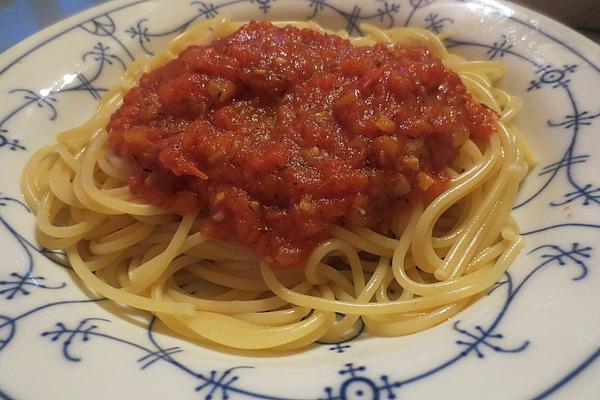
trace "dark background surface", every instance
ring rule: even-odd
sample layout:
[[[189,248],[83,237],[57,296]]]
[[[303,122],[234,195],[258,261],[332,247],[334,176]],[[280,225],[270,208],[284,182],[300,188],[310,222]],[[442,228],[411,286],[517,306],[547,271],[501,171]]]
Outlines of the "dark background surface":
[[[0,0],[0,52],[4,51],[15,44],[45,27],[92,6],[103,3],[108,0]],[[515,3],[521,4],[548,15],[578,30],[600,44],[600,0],[514,0]]]

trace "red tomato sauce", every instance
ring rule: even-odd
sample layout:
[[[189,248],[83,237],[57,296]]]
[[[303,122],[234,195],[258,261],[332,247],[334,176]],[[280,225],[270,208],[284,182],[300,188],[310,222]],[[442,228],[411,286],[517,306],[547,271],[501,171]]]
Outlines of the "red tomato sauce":
[[[131,165],[130,190],[146,201],[181,214],[199,211],[201,228],[206,235],[251,246],[259,256],[274,267],[302,267],[317,243],[332,236],[328,229],[334,224],[363,226],[385,232],[392,216],[416,201],[429,202],[446,188],[448,179],[444,171],[467,138],[484,139],[494,132],[497,116],[470,96],[458,76],[424,48],[378,44],[372,47],[356,47],[340,37],[290,27],[278,28],[267,22],[251,22],[232,34],[208,45],[187,47],[174,61],[144,75],[137,86],[129,91],[107,127],[113,152]]]

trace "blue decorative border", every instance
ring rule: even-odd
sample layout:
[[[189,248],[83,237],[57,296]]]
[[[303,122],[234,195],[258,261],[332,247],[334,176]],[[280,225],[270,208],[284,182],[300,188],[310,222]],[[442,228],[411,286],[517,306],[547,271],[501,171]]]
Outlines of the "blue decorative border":
[[[51,261],[66,267],[65,263],[61,262],[59,253],[45,249],[40,249],[15,230],[0,213],[0,223],[10,234],[16,241],[25,254],[27,263],[23,272],[14,271],[4,278],[0,274],[0,298],[4,297],[5,301],[13,300],[18,295],[29,296],[33,289],[47,289],[56,290],[66,287],[66,282],[55,284],[45,284],[46,278],[40,275],[34,274],[34,259],[33,254],[37,253]],[[10,197],[2,196],[0,199],[0,207],[3,208],[11,204],[18,205],[28,213],[32,213],[29,209],[22,201]],[[0,337],[0,352],[5,344]]]
[[[452,326],[455,334],[456,355],[425,371],[409,376],[395,378],[385,375],[374,377],[368,373],[366,366],[347,363],[338,371],[339,382],[323,388],[323,400],[347,399],[350,395],[397,398],[402,388],[447,370],[451,366],[472,355],[481,359],[490,354],[517,354],[526,351],[531,342],[527,339],[513,343],[498,329],[514,301],[529,281],[547,266],[574,266],[579,272],[571,279],[578,282],[584,280],[588,273],[588,262],[593,251],[592,246],[572,243],[566,247],[560,244],[546,244],[531,250],[528,257],[537,256],[539,261],[521,281],[515,282],[510,272],[488,292],[488,296],[504,290],[504,300],[498,313],[489,325],[469,327],[457,319]],[[529,57],[516,51],[515,46],[507,35],[502,35],[492,45],[453,38],[448,40],[448,47],[471,46],[485,49],[489,59],[511,56],[531,64],[535,71],[527,91],[562,90],[572,109],[558,120],[548,119],[548,128],[565,130],[571,135],[569,145],[560,158],[543,167],[539,174],[542,182],[538,190],[515,208],[522,207],[534,200],[561,175],[572,189],[548,204],[553,207],[575,204],[582,206],[600,206],[600,184],[580,180],[576,172],[578,166],[590,160],[591,155],[577,151],[578,139],[583,128],[591,126],[600,115],[600,109],[582,110],[571,89],[571,80],[581,64],[541,65]],[[101,75],[109,68],[124,69],[136,52],[118,37],[113,13],[146,1],[133,2],[102,13],[56,34],[30,49],[0,70],[0,76],[26,57],[60,36],[79,28],[96,38],[97,43],[82,56],[82,61],[96,67],[90,76],[79,73],[75,74],[72,84],[61,89],[41,94],[29,88],[14,88],[7,94],[21,96],[23,102],[0,117],[0,149],[26,150],[26,145],[17,139],[9,139],[7,124],[24,110],[34,107],[46,111],[48,120],[55,121],[58,115],[56,104],[61,95],[74,92],[85,92],[97,101],[106,89],[98,85]],[[136,349],[142,354],[136,361],[142,371],[160,360],[196,378],[199,384],[193,389],[207,400],[220,396],[223,400],[234,394],[252,398],[273,399],[281,398],[243,389],[239,386],[243,370],[252,366],[238,366],[221,371],[214,370],[199,372],[177,361],[176,355],[184,351],[178,347],[165,348],[159,345],[154,334],[155,319],[150,319],[147,329],[148,343],[136,343],[108,333],[109,320],[91,315],[75,323],[60,321],[39,335],[60,345],[63,358],[72,364],[84,361],[81,351],[84,344],[99,340],[107,340]],[[360,34],[359,22],[373,21],[390,27],[396,25],[401,8],[406,7],[409,11],[402,24],[406,26],[422,16],[422,11],[437,0],[405,0],[401,3],[387,0],[377,0],[375,12],[365,14],[360,5],[354,3],[349,11],[331,0],[297,0],[307,3],[310,13],[307,17],[313,18],[326,9],[347,21],[346,28],[349,33]],[[0,223],[14,238],[25,253],[28,264],[22,272],[10,272],[6,278],[0,277],[0,297],[7,301],[31,294],[33,289],[59,290],[67,286],[66,282],[45,284],[45,278],[34,272],[34,256],[40,256],[62,264],[61,254],[38,248],[15,230],[2,216],[0,208]],[[124,31],[144,53],[152,54],[149,44],[157,37],[168,37],[183,31],[196,19],[214,17],[224,8],[244,3],[254,5],[266,15],[277,0],[234,0],[223,2],[191,1],[195,14],[166,31],[152,32],[147,19],[140,19]],[[14,340],[19,322],[45,309],[102,300],[92,299],[48,303],[15,316],[0,315],[0,353]],[[590,356],[534,398],[547,398],[572,380],[600,356],[600,349],[596,349]],[[600,68],[576,50],[554,36],[514,16],[509,16],[511,20],[536,31],[567,49],[597,72]],[[438,33],[455,20],[430,11],[421,21],[428,30]],[[581,227],[597,229],[600,225],[583,223],[568,223],[543,227],[523,234],[528,235],[564,227]],[[351,350],[351,339],[343,342],[323,345],[335,355]],[[19,199],[0,196],[0,207],[14,205],[28,213],[28,209]],[[453,0],[459,2],[473,2],[488,7],[493,6],[477,0]],[[12,398],[0,388],[0,398]]]

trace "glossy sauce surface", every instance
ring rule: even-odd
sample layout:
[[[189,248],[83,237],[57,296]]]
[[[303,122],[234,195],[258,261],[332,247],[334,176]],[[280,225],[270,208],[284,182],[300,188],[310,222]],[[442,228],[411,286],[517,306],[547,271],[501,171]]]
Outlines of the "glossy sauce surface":
[[[181,214],[200,210],[201,230],[210,236],[251,246],[258,255],[274,267],[302,267],[317,243],[332,236],[328,229],[333,225],[359,225],[386,232],[391,216],[416,201],[429,202],[448,186],[444,168],[453,160],[462,144],[469,138],[484,139],[495,131],[496,115],[470,97],[460,79],[425,48],[407,48],[386,44],[358,48],[340,37],[290,27],[279,28],[265,22],[249,23],[231,35],[204,46],[190,46],[171,62],[143,76],[138,86],[128,92],[121,107],[112,117],[108,127],[112,150],[131,165],[130,189],[146,201]]]

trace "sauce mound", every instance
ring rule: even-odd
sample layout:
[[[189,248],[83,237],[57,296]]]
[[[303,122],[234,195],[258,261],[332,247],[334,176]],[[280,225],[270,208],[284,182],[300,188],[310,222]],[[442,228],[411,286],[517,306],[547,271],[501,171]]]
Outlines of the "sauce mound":
[[[341,37],[291,27],[279,28],[265,22],[250,22],[228,37],[221,38],[206,46],[190,46],[169,63],[142,76],[138,86],[127,92],[122,105],[114,114],[107,128],[114,153],[131,165],[130,190],[148,202],[182,214],[199,210],[201,229],[208,236],[233,241],[252,247],[258,256],[274,267],[302,267],[317,243],[332,236],[328,229],[334,224],[366,226],[385,233],[392,216],[416,201],[429,202],[446,188],[448,179],[444,171],[468,137],[484,139],[495,131],[496,115],[470,97],[460,79],[425,48],[380,44],[370,47],[356,47]]]

